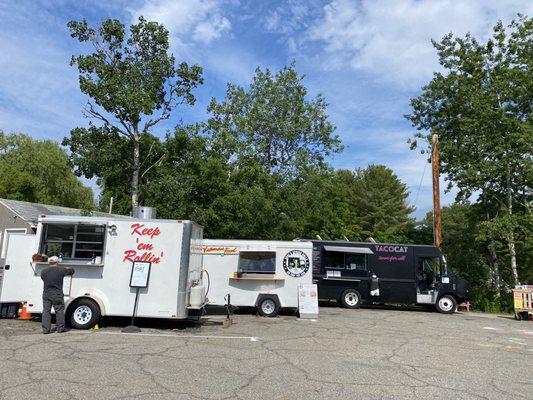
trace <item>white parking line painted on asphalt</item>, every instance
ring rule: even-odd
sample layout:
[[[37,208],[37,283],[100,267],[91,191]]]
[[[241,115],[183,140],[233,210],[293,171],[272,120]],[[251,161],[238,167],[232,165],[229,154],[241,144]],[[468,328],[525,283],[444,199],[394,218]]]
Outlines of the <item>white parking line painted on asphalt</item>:
[[[507,338],[507,342],[508,341],[515,344],[519,344],[525,346],[527,345],[523,339],[517,338]]]
[[[521,329],[513,329],[507,330],[503,328],[497,327],[484,326],[483,329],[500,333],[516,333],[528,336],[533,336],[533,330]]]
[[[495,327],[485,326],[487,327],[483,327],[483,329],[488,330],[499,331],[501,332],[505,330],[506,329]]]
[[[251,342],[255,342],[261,340],[257,337],[249,336],[226,336],[204,335],[186,335],[188,336],[180,335],[169,334],[149,333],[133,333],[111,332],[103,332],[101,330],[98,334],[116,335],[129,336],[140,336],[167,337],[183,339],[214,339],[243,340],[248,340]]]

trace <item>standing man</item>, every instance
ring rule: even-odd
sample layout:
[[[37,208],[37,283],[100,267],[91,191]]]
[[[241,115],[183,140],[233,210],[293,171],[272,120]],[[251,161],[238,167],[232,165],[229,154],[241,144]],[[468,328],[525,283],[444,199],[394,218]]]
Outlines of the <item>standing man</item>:
[[[75,271],[71,268],[62,268],[58,267],[59,262],[59,258],[55,256],[49,257],[49,267],[45,269],[41,272],[41,278],[44,284],[43,293],[42,297],[43,301],[42,324],[43,334],[49,334],[51,327],[51,308],[54,307],[56,318],[57,332],[62,333],[66,331],[65,326],[65,309],[63,289],[63,278],[67,275],[73,275]]]

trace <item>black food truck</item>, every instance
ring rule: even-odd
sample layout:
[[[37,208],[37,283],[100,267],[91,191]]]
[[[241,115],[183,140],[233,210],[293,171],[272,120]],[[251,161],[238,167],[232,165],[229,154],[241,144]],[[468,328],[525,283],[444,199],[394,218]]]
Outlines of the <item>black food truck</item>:
[[[440,313],[455,313],[459,304],[468,298],[468,282],[463,278],[452,274],[441,251],[436,246],[336,241],[321,241],[313,241],[313,280],[318,286],[319,299],[333,299],[339,301],[345,308],[358,308],[363,303],[388,303],[434,305]]]

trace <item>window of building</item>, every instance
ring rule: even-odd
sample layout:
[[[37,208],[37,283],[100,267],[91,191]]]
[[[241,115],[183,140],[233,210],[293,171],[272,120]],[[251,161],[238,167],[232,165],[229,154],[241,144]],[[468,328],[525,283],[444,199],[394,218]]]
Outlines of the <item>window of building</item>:
[[[240,252],[239,255],[238,272],[243,273],[251,273],[274,274],[276,269],[275,262],[276,257],[275,252]]]
[[[65,259],[74,259],[87,260],[99,256],[103,258],[105,235],[105,225],[73,224],[45,224],[43,228],[43,233],[41,251],[49,256],[61,256]]]

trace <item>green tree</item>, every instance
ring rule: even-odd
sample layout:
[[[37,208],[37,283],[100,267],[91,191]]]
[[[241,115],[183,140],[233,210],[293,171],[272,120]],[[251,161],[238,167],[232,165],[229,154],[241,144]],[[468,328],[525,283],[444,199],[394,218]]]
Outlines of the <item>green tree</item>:
[[[37,141],[26,135],[20,134],[6,135],[0,130],[0,197],[10,199],[64,206],[85,209],[94,209],[94,203],[91,189],[82,185],[71,170],[67,155],[59,145],[50,140]]]
[[[490,239],[484,230],[483,224],[479,223],[484,219],[484,207],[481,203],[475,204],[464,202],[445,207],[442,210],[443,241],[442,245],[443,251],[446,256],[449,266],[455,274],[465,277],[470,283],[470,302],[475,309],[492,312],[507,311],[512,311],[512,296],[500,296],[496,283],[499,278],[495,273],[491,264],[491,256],[487,249]],[[522,259],[531,260],[531,243],[525,243],[517,240],[517,254]],[[508,249],[503,242],[497,242],[495,250],[501,259],[508,261]],[[432,213],[428,213],[425,218],[420,224],[421,229],[432,233]],[[530,267],[524,267],[519,272],[526,279],[532,279],[532,272]],[[513,276],[510,268],[501,270],[502,277],[507,280]],[[532,230],[530,226],[524,229]],[[531,239],[525,237],[526,241]]]
[[[325,155],[341,150],[339,138],[333,135],[334,128],[328,120],[325,100],[320,96],[307,101],[307,90],[292,65],[275,74],[258,69],[249,90],[229,84],[226,97],[222,102],[212,101],[208,109],[210,117],[206,123],[179,128],[165,139],[164,146],[165,156],[152,182],[147,185],[146,202],[161,209],[160,215],[192,218],[205,226],[205,235],[211,237],[273,239],[286,239],[314,232],[320,220],[325,221],[323,207],[317,199],[322,198],[329,200],[342,197],[338,194],[319,192],[321,188],[333,188],[333,183],[316,179],[325,168]],[[301,212],[309,206],[313,207],[313,212],[322,219],[305,218]],[[336,210],[337,220],[330,219],[328,226],[332,229],[343,213]],[[341,227],[334,232],[345,232]]]
[[[96,182],[101,189],[100,208],[107,209],[111,197],[113,197],[113,212],[121,214],[128,214],[131,210],[131,163],[129,162],[134,146],[132,141],[115,131],[111,130],[107,131],[105,127],[89,127],[88,129],[82,128],[73,129],[69,141],[71,163],[75,165],[77,174],[91,179],[96,177]],[[148,206],[149,199],[144,196],[146,188],[157,175],[156,171],[161,166],[163,158],[167,156],[163,143],[156,137],[149,133],[140,136],[139,147],[140,152],[143,156],[139,164],[140,172],[139,178],[144,183],[139,189],[140,195]]]
[[[90,98],[85,108],[86,116],[101,123],[98,127],[90,123],[89,128],[76,128],[71,133],[71,137],[64,140],[64,145],[69,146],[73,155],[72,159],[77,169],[76,174],[90,177],[101,171],[87,168],[94,164],[94,160],[83,161],[84,157],[97,157],[91,152],[83,151],[82,147],[88,143],[116,142],[118,137],[124,138],[121,144],[128,147],[130,152],[127,158],[115,159],[115,163],[122,168],[126,168],[131,177],[129,191],[133,208],[139,205],[139,189],[143,173],[141,160],[146,155],[141,153],[141,144],[144,135],[148,135],[153,127],[161,121],[169,118],[173,110],[180,104],[194,104],[195,100],[193,90],[203,82],[201,68],[196,65],[189,66],[185,61],[175,66],[175,58],[169,52],[168,31],[161,25],[155,22],[149,22],[140,16],[138,23],[130,26],[130,34],[126,35],[124,24],[117,20],[106,19],[97,29],[90,27],[86,21],[70,21],[68,25],[72,37],[80,41],[91,45],[93,51],[87,54],[72,57],[71,65],[78,66],[80,90]],[[147,165],[144,170],[151,169],[153,165]],[[106,182],[107,176],[98,176]]]
[[[157,207],[160,216],[168,218],[190,218],[205,226],[205,237],[274,239],[277,220],[277,207],[275,202],[278,178],[267,173],[257,166],[251,165],[235,169],[218,154],[207,146],[207,138],[199,134],[197,125],[184,128],[178,128],[173,135],[168,135],[163,144],[166,156],[156,172],[153,180],[146,185],[144,196],[148,204]]]
[[[356,222],[356,214],[349,201],[349,187],[346,183],[346,175],[351,175],[350,171],[335,171],[330,168],[315,169],[309,168],[304,171],[299,178],[292,181],[280,189],[280,198],[277,203],[284,218],[280,219],[281,229],[280,235],[286,232],[285,239],[292,239],[296,237],[313,239],[319,236],[324,239],[333,240],[337,239],[342,240],[346,237],[350,239],[359,239],[361,232],[361,228]]]
[[[499,290],[501,261],[496,248],[498,238],[506,238],[512,285],[519,281],[516,248],[516,229],[524,213],[530,213],[528,206],[531,202],[531,182],[533,178],[531,163],[531,148],[532,134],[531,115],[533,104],[533,20],[520,16],[518,20],[511,23],[508,32],[500,21],[495,27],[493,37],[483,44],[470,35],[460,38],[448,34],[439,43],[434,42],[440,62],[447,73],[436,73],[432,81],[423,87],[421,96],[411,101],[413,111],[407,117],[419,131],[412,143],[413,148],[418,145],[416,139],[429,139],[428,131],[439,134],[441,162],[441,171],[446,174],[450,182],[459,189],[458,200],[465,200],[479,193],[479,202],[484,209],[483,216],[488,228],[488,247],[496,285]]]
[[[364,169],[358,169],[347,177],[346,184],[349,188],[349,202],[356,215],[356,222],[362,229],[362,239],[366,240],[369,236],[380,242],[402,242],[406,240],[405,232],[412,227],[414,222],[410,216],[414,209],[408,205],[408,198],[409,194],[406,186],[394,173],[391,169],[383,165],[371,165]]]
[[[319,170],[311,168],[298,178],[280,188],[280,198],[276,203],[287,220],[280,220],[285,232],[290,232],[289,238],[297,237],[314,238],[318,235],[324,239],[366,240],[371,236],[379,241],[400,242],[409,241],[409,234],[415,227],[410,215],[413,210],[407,203],[408,192],[406,187],[390,169],[382,165],[372,165],[364,169],[359,169],[355,171],[343,170],[334,171],[328,168]]]
[[[248,89],[228,83],[225,100],[218,102],[214,98],[208,108],[210,117],[204,128],[206,133],[212,138],[211,145],[217,151],[229,162],[237,165],[259,164],[265,171],[287,177],[306,167],[323,165],[325,157],[342,149],[340,139],[334,133],[335,128],[330,122],[326,111],[327,103],[321,94],[310,100],[307,99],[308,91],[303,84],[304,77],[298,74],[293,63],[273,75],[268,68],[264,71],[258,68]]]

